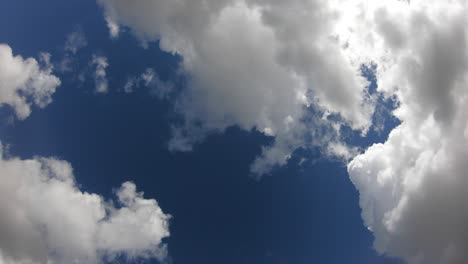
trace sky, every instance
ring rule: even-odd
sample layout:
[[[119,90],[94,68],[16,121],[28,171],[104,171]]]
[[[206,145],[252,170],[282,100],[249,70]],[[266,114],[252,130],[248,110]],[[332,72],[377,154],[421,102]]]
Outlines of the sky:
[[[0,264],[119,263],[217,264],[221,263],[272,264],[346,263],[355,264],[459,264],[468,262],[468,199],[466,195],[468,148],[468,3],[464,0],[439,1],[297,0],[288,1],[264,0],[82,0],[0,1]]]

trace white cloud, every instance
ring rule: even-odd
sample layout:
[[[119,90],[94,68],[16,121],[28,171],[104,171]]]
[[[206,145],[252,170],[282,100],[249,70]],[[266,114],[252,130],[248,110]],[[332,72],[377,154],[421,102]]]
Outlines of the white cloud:
[[[162,239],[169,236],[168,221],[170,216],[163,213],[155,200],[143,198],[143,193],[137,192],[134,183],[126,182],[116,191],[117,201],[106,201],[101,196],[80,191],[75,181],[70,163],[58,159],[37,157],[27,160],[11,157],[5,154],[5,149],[0,145],[0,264],[77,263],[100,263],[104,259],[111,260],[119,255],[128,258],[156,258],[162,260],[167,256],[166,247]],[[60,81],[51,74],[50,54],[40,54],[44,65],[41,69],[36,60],[30,58],[25,60],[18,56],[13,56],[10,47],[0,44],[0,103],[12,105],[19,118],[25,119],[31,112],[29,100],[40,107],[44,107],[51,102],[51,96]],[[92,62],[97,64],[97,77],[105,77],[106,59],[101,57],[95,57]]]
[[[24,59],[18,55],[14,55],[11,48],[5,44],[0,44],[0,106],[7,105],[11,106],[19,119],[25,119],[30,115],[32,106],[35,105],[42,108],[52,102],[52,96],[56,89],[60,84],[60,80],[52,74],[52,67],[50,63],[50,55],[45,53],[41,55],[42,65],[33,58]]]
[[[200,141],[210,132],[222,131],[230,126],[237,125],[246,130],[256,129],[267,134],[275,136],[276,140],[274,145],[266,149],[253,167],[256,172],[266,172],[275,164],[283,164],[303,139],[304,127],[315,124],[303,124],[310,104],[327,114],[331,113],[340,114],[346,124],[365,133],[370,125],[371,115],[373,111],[373,101],[367,93],[367,80],[361,76],[360,66],[349,59],[342,50],[341,44],[334,36],[333,22],[337,16],[328,1],[311,0],[280,1],[244,0],[178,1],[153,1],[97,0],[104,8],[111,35],[117,36],[120,25],[131,29],[143,41],[160,40],[160,45],[163,50],[181,55],[183,59],[182,68],[189,78],[189,84],[184,94],[177,99],[177,109],[185,118],[185,125],[174,128],[174,136],[169,145],[172,150],[190,150],[193,144]]]
[[[465,189],[467,185],[468,135],[467,105],[468,91],[468,39],[467,2],[463,0],[432,1],[300,0],[289,1],[263,0],[181,1],[153,1],[97,0],[103,5],[112,34],[117,37],[120,26],[129,27],[141,40],[150,41],[158,39],[163,50],[181,55],[183,59],[182,67],[190,78],[189,89],[178,99],[177,108],[186,118],[185,127],[175,127],[171,148],[189,150],[210,131],[221,131],[233,124],[247,130],[254,128],[276,138],[274,145],[264,149],[262,156],[252,165],[252,170],[260,174],[266,173],[274,166],[284,164],[294,149],[308,145],[304,135],[313,135],[312,144],[323,146],[326,151],[349,160],[355,153],[339,141],[339,127],[342,122],[365,133],[369,127],[375,101],[366,91],[367,81],[360,77],[359,66],[375,64],[378,90],[385,98],[393,98],[399,103],[394,114],[402,123],[392,131],[386,143],[375,145],[349,163],[348,168],[351,178],[359,191],[364,223],[374,232],[376,249],[382,253],[402,258],[409,263],[467,263],[468,200]],[[310,104],[326,114],[338,114],[344,119],[336,124],[325,118],[314,118],[309,122],[306,108]],[[326,127],[325,134],[316,127]]]
[[[93,55],[91,63],[95,66],[94,78],[95,82],[95,92],[100,93],[107,93],[108,91],[108,81],[106,77],[106,68],[109,66],[108,61],[106,57],[102,56]]]
[[[401,125],[394,129],[385,143],[372,146],[363,154],[355,158],[348,166],[350,176],[360,193],[360,201],[364,223],[374,232],[376,249],[382,253],[402,258],[412,264],[464,263],[468,261],[468,236],[468,196],[466,190],[467,183],[468,139],[465,132],[468,125],[468,39],[467,2],[462,0],[444,1],[430,1],[412,0],[411,2],[401,1],[360,2],[353,7],[359,10],[350,14],[360,14],[360,18],[350,16],[347,26],[353,33],[348,35],[348,52],[357,59],[372,59],[377,65],[378,89],[388,97],[394,96],[400,103],[394,113],[401,121]]]
[[[0,147],[0,263],[10,264],[15,263],[100,263],[102,259],[124,255],[129,258],[146,257],[163,259],[166,255],[166,249],[161,240],[169,236],[168,223],[169,216],[163,213],[155,200],[143,198],[143,193],[137,192],[134,183],[126,182],[116,191],[118,206],[104,200],[101,196],[80,191],[75,181],[70,164],[64,161],[53,158],[36,158],[28,160],[16,158],[7,158]]]

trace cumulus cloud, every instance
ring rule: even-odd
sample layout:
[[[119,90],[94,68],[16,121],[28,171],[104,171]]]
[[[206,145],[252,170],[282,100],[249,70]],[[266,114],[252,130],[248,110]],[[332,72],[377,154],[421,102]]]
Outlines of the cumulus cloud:
[[[375,144],[348,164],[348,170],[352,180],[359,191],[364,222],[375,235],[375,248],[382,253],[402,258],[411,264],[464,263],[468,262],[468,210],[467,197],[468,125],[468,38],[467,1],[425,1],[413,0],[409,1],[385,1],[369,3],[355,3],[350,6],[360,18],[348,16],[348,34],[346,38],[350,54],[357,59],[372,59],[377,65],[376,75],[378,84],[378,90],[387,96],[396,98],[399,104],[394,114],[402,123],[390,133],[388,140],[382,144]]]
[[[10,264],[15,263],[50,263],[99,263],[104,259],[111,259],[118,256],[124,256],[128,258],[138,258],[138,257],[163,259],[166,255],[166,248],[161,239],[169,236],[168,223],[170,216],[164,213],[154,199],[144,199],[143,193],[137,191],[134,183],[126,182],[116,191],[117,200],[116,204],[96,194],[87,193],[79,190],[74,178],[71,165],[65,161],[52,158],[37,157],[29,160],[7,157],[0,146],[0,263]]]
[[[52,67],[50,63],[50,55],[45,53],[41,54],[41,64],[36,59],[32,58],[23,59],[20,55],[14,55],[12,49],[7,44],[0,44],[0,106],[9,105],[15,112],[16,116],[20,119],[26,119],[30,114],[32,105],[43,108],[52,102],[52,96],[57,88],[60,84],[60,80],[52,74]]]
[[[94,78],[95,84],[95,92],[98,93],[107,93],[108,91],[108,82],[107,78],[106,69],[109,66],[108,61],[106,57],[102,56],[93,55],[92,59],[91,64],[95,66]]]
[[[188,77],[190,83],[184,93],[177,99],[176,108],[185,118],[185,125],[174,127],[173,138],[169,144],[172,150],[190,150],[194,144],[200,141],[210,132],[222,131],[228,127],[236,125],[246,130],[254,129],[275,137],[275,144],[266,148],[253,167],[256,172],[266,172],[275,164],[283,164],[305,137],[305,127],[316,124],[303,124],[311,104],[326,117],[331,114],[340,116],[344,124],[364,133],[369,127],[374,105],[372,97],[367,92],[368,81],[361,76],[360,65],[346,56],[340,43],[334,35],[333,22],[337,17],[333,2],[315,0],[273,1],[254,0],[168,1],[153,1],[97,0],[104,8],[106,18],[111,34],[116,37],[121,27],[130,28],[143,42],[160,40],[160,47],[165,51],[179,54],[182,58],[182,69]]]
[[[176,108],[186,119],[185,125],[174,128],[170,148],[188,150],[209,132],[222,131],[228,126],[237,125],[245,130],[256,129],[275,138],[274,145],[265,148],[262,154],[252,166],[252,171],[263,175],[276,165],[284,164],[295,149],[309,144],[322,146],[325,152],[348,160],[356,156],[356,149],[347,147],[340,139],[340,126],[346,125],[365,134],[370,127],[376,99],[367,92],[368,81],[358,71],[362,65],[374,65],[379,96],[398,102],[394,114],[402,123],[391,132],[386,142],[372,146],[349,163],[348,168],[351,179],[359,191],[364,222],[374,232],[376,249],[381,253],[403,258],[409,263],[467,263],[468,198],[465,193],[468,140],[467,100],[468,74],[467,2],[463,0],[437,1],[414,0],[410,1],[300,0],[287,1],[265,0],[177,1],[152,1],[98,0],[103,7],[111,33],[116,37],[121,27],[128,27],[143,41],[159,40],[163,50],[181,55],[183,69],[189,77],[189,88],[177,99]],[[320,116],[310,117],[311,110]]]
[[[81,191],[75,181],[71,165],[65,161],[54,158],[37,157],[27,160],[8,156],[0,143],[0,264],[79,263],[101,263],[104,259],[111,260],[117,257],[124,257],[129,259],[148,258],[165,259],[167,252],[166,247],[162,240],[169,235],[168,223],[170,216],[164,213],[154,199],[144,199],[142,192],[137,192],[135,184],[126,181],[116,192],[116,201],[107,201],[101,196]],[[25,60],[18,56],[13,56],[11,48],[6,45],[0,45],[0,103],[12,106],[20,119],[25,119],[30,113],[32,103],[42,108],[51,102],[51,96],[61,81],[51,74],[50,54],[41,54],[42,66],[34,59],[30,58]],[[99,71],[104,71],[107,63],[102,57],[96,57],[95,62]],[[102,72],[96,74],[102,77]]]

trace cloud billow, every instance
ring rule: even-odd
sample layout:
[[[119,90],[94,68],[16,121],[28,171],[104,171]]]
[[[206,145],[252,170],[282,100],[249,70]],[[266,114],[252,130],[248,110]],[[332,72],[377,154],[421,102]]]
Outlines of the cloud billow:
[[[52,96],[57,88],[61,83],[60,79],[52,74],[52,67],[50,63],[50,54],[44,53],[41,54],[42,64],[33,58],[24,59],[19,55],[14,55],[11,47],[6,44],[0,44],[0,106],[7,105],[13,109],[18,119],[26,119],[31,113],[31,109],[33,105],[43,108],[52,102]]]
[[[13,263],[100,263],[103,258],[111,259],[122,255],[128,258],[152,258],[165,259],[167,252],[162,239],[169,236],[168,223],[170,216],[163,213],[155,200],[143,198],[143,193],[137,192],[134,183],[126,182],[116,191],[118,207],[99,195],[80,191],[75,181],[70,164],[62,160],[38,157],[28,160],[5,157],[4,148],[0,148],[0,263],[8,264]]]
[[[368,25],[366,29],[361,31],[362,35],[350,38],[350,46],[372,55],[378,66],[376,74],[379,91],[389,97],[395,97],[400,104],[393,114],[402,122],[390,134],[386,143],[373,145],[348,165],[348,170],[352,180],[360,192],[360,200],[365,224],[374,232],[376,249],[382,253],[403,258],[410,264],[464,263],[468,260],[467,249],[468,211],[466,191],[467,181],[468,140],[467,133],[468,122],[467,109],[468,86],[467,5],[465,1],[424,1],[396,2],[389,4],[380,3],[367,8],[366,17],[352,25],[358,28]],[[364,37],[371,38],[373,42],[361,42]]]
[[[369,83],[360,72],[362,65],[375,65],[378,96],[398,102],[393,114],[401,123],[390,134],[386,142],[373,145],[352,160],[347,167],[351,179],[360,193],[363,222],[375,234],[375,247],[380,253],[399,257],[412,264],[467,263],[468,200],[466,195],[468,148],[468,39],[467,2],[463,0],[443,1],[406,1],[304,0],[282,1],[271,0],[153,1],[97,0],[103,7],[112,37],[117,37],[121,27],[129,28],[142,41],[159,41],[162,50],[182,56],[182,68],[190,78],[189,86],[176,102],[176,109],[185,117],[185,125],[173,129],[172,149],[190,150],[193,144],[202,140],[211,131],[221,131],[234,124],[246,130],[256,129],[275,138],[274,145],[265,148],[262,154],[252,166],[253,173],[267,174],[273,166],[285,164],[293,151],[310,143],[304,140],[316,126],[325,126],[328,133],[314,133],[314,144],[335,155],[353,157],[356,153],[343,143],[340,133],[340,126],[348,126],[364,135],[369,130],[377,99],[367,91]],[[317,109],[317,118],[307,118],[308,108]],[[328,119],[333,115],[341,118]]]
[[[279,1],[241,0],[191,1],[143,1],[133,2],[117,0],[98,0],[104,9],[111,35],[116,38],[122,27],[128,27],[143,42],[159,40],[161,50],[178,54],[183,58],[181,67],[190,80],[188,86],[176,101],[176,109],[185,119],[184,125],[173,127],[173,138],[169,144],[171,150],[189,150],[211,132],[224,131],[227,127],[236,125],[246,130],[254,129],[275,137],[275,142],[272,146],[264,148],[263,152],[252,167],[253,172],[261,175],[268,173],[275,164],[284,164],[296,148],[302,144],[306,134],[305,127],[317,124],[303,124],[311,105],[323,115],[324,124],[329,114],[338,114],[343,121],[334,125],[337,131],[340,125],[347,125],[365,134],[369,127],[375,101],[367,91],[369,83],[361,74],[361,64],[350,60],[343,52],[341,43],[333,36],[336,2],[294,0],[286,4]],[[330,142],[343,145],[336,130]],[[324,150],[334,150],[322,145]]]
[[[135,184],[131,182],[125,182],[116,192],[117,199],[107,201],[100,195],[81,191],[76,183],[71,166],[68,162],[55,158],[35,157],[31,159],[22,159],[8,155],[8,149],[0,144],[0,264],[37,264],[80,263],[95,264],[121,257],[132,259],[148,258],[162,260],[166,259],[167,249],[162,240],[170,235],[169,230],[170,215],[165,214],[154,199],[145,199],[142,192],[137,192]],[[23,59],[20,55],[13,55],[12,49],[7,44],[0,44],[0,106],[7,105],[11,107],[19,119],[26,119],[31,113],[33,105],[43,108],[52,102],[52,96],[62,81],[51,73],[53,69],[50,63],[50,55],[46,53],[41,54],[42,65],[32,58]],[[104,73],[96,73],[105,79],[106,60],[102,57],[95,57],[97,68]]]

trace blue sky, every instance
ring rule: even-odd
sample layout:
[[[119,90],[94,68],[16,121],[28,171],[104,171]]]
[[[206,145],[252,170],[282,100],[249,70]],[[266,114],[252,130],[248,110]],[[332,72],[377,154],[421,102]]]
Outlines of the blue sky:
[[[122,15],[116,18],[122,29],[118,37],[110,37],[104,7],[92,0],[0,1],[0,42],[11,47],[15,56],[38,58],[41,51],[50,53],[55,75],[62,81],[52,96],[52,102],[45,107],[33,106],[31,115],[22,121],[16,117],[13,108],[0,104],[0,137],[6,157],[17,157],[23,160],[34,160],[38,157],[53,157],[70,163],[80,192],[100,194],[106,200],[114,199],[122,182],[132,181],[147,199],[154,199],[165,214],[170,215],[169,224],[170,235],[164,237],[160,245],[167,246],[167,256],[162,261],[152,257],[127,259],[124,250],[114,258],[100,258],[97,262],[137,263],[212,264],[227,263],[283,264],[330,263],[369,264],[414,263],[413,253],[422,257],[431,245],[412,250],[403,250],[393,245],[419,242],[385,230],[360,213],[365,200],[360,201],[360,194],[370,198],[374,205],[375,222],[382,221],[386,208],[385,188],[373,190],[362,177],[364,169],[380,176],[378,157],[397,157],[391,151],[371,156],[373,149],[366,151],[373,143],[393,144],[388,137],[390,130],[414,138],[401,124],[420,124],[405,113],[412,111],[411,97],[407,100],[405,91],[393,94],[377,89],[376,68],[359,73],[369,82],[368,93],[360,104],[368,103],[373,109],[372,115],[360,114],[348,115],[329,98],[324,97],[321,105],[300,117],[301,121],[314,118],[330,109],[331,115],[325,118],[341,125],[339,136],[326,137],[331,141],[339,140],[350,152],[344,155],[327,153],[325,144],[314,144],[302,138],[301,145],[287,146],[291,154],[284,165],[276,160],[261,178],[252,167],[268,146],[276,148],[275,141],[297,142],[282,134],[270,135],[256,123],[251,127],[242,121],[236,112],[226,114],[233,120],[212,129],[219,120],[209,115],[203,116],[204,110],[180,99],[187,93],[192,100],[198,99],[189,92],[210,90],[195,90],[202,84],[213,83],[199,72],[181,64],[189,57],[184,51],[172,53],[159,47],[159,40],[140,38],[139,29]],[[130,78],[137,77],[148,68],[152,68],[162,82],[172,85],[168,96],[157,96],[154,92],[163,89],[161,82],[151,89],[143,85],[135,86],[131,93],[124,92],[124,86]],[[109,65],[106,69],[107,93],[95,92],[93,56],[105,57]],[[190,151],[169,151],[177,127],[189,134]],[[79,31],[85,38],[87,44],[74,54],[65,50],[67,35]],[[70,58],[70,71],[60,71],[59,66],[64,58]],[[409,110],[393,117],[391,111],[406,104]],[[319,129],[321,122],[304,122],[308,130]],[[400,225],[397,219],[396,229],[411,228],[411,220]],[[426,147],[415,144],[413,153],[423,153]],[[367,118],[370,125],[367,134],[363,133],[363,120]],[[58,250],[47,257],[61,256],[57,263],[66,260]],[[194,113],[196,126],[184,123],[192,117],[189,113]],[[448,209],[444,214],[459,219],[464,219]],[[429,230],[439,230],[438,223],[428,223]],[[2,244],[0,240],[0,263],[16,263],[2,260]],[[391,241],[374,247],[375,235],[378,241]],[[446,115],[437,109],[430,113],[435,116]],[[427,185],[422,184],[418,192],[423,194]],[[411,169],[394,169],[400,174]],[[357,153],[366,153],[351,161]],[[413,219],[409,213],[401,219]],[[440,228],[441,235],[450,231]],[[415,201],[414,212],[420,212]],[[290,68],[300,73],[295,64]],[[440,248],[445,244],[433,242]],[[320,97],[321,91],[312,91]],[[318,135],[304,133],[312,138]],[[375,234],[368,227],[377,229]],[[202,69],[202,64],[193,64]]]

